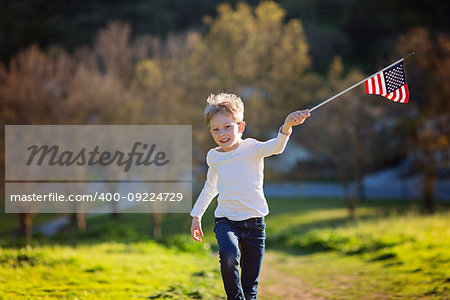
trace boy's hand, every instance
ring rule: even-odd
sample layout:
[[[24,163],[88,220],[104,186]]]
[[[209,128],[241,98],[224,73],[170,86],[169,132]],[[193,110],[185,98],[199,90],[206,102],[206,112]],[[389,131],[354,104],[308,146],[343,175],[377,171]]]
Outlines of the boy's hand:
[[[286,134],[290,134],[291,132],[291,127],[303,124],[306,119],[306,118],[310,117],[310,114],[308,109],[304,110],[299,110],[291,113],[286,117],[285,122],[282,129],[282,133]]]
[[[197,242],[201,242],[202,241],[201,237],[203,237],[203,233],[201,227],[201,222],[199,218],[193,217],[192,223],[190,231],[191,231],[191,237],[197,241]]]

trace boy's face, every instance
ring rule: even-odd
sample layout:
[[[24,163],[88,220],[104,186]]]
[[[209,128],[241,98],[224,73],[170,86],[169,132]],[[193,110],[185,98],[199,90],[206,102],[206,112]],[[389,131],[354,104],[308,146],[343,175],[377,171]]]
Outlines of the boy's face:
[[[241,141],[241,135],[245,128],[245,124],[246,123],[242,122],[238,124],[230,114],[222,112],[219,112],[212,117],[210,121],[210,132],[214,140],[225,152],[230,151],[236,149],[239,145]]]

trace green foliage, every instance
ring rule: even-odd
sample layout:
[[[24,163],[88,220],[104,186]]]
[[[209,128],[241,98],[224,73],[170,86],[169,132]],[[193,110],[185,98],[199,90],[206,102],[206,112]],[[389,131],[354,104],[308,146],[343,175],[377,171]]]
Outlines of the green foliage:
[[[37,43],[42,47],[57,44],[71,51],[81,46],[89,44],[94,39],[96,31],[112,20],[120,20],[131,23],[135,35],[149,34],[164,36],[173,31],[184,31],[202,25],[201,20],[206,16],[215,16],[217,4],[226,3],[234,4],[239,1],[210,0],[206,1],[156,0],[108,1],[93,0],[86,3],[70,0],[63,3],[56,0],[42,1],[17,0],[2,2],[0,12],[0,60],[6,62],[14,54],[33,43]],[[388,57],[398,34],[416,26],[430,26],[430,20],[433,20],[431,27],[441,31],[449,27],[447,18],[449,7],[445,1],[411,1],[407,3],[395,3],[385,0],[376,3],[352,0],[331,1],[327,0],[308,1],[284,0],[278,1],[286,12],[286,19],[300,18],[304,23],[316,69],[326,70],[334,55],[340,55],[353,64],[361,62],[371,71],[373,66],[367,61],[373,61],[374,57]],[[261,1],[245,1],[254,7]]]
[[[77,48],[91,43],[95,37],[96,32],[107,23],[111,21],[122,20],[132,24],[135,35],[151,34],[163,37],[170,32],[184,30],[192,26],[200,26],[203,14],[214,14],[217,4],[224,2],[220,0],[198,1],[194,4],[190,1],[168,0],[105,1],[97,0],[86,2],[81,2],[70,0],[63,3],[57,0],[42,1],[38,0],[19,0],[17,1],[2,1],[0,12],[0,38],[2,42],[0,46],[0,60],[5,61],[18,51],[28,46],[32,43],[38,43],[41,47],[57,44],[71,51]]]

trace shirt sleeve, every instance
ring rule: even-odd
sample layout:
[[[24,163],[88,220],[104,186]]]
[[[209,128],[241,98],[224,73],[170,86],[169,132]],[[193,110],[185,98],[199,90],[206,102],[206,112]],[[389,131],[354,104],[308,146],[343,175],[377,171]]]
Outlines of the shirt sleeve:
[[[267,157],[272,155],[279,154],[283,152],[288,141],[290,136],[282,133],[281,128],[279,129],[277,137],[264,142],[260,142],[258,141],[255,146],[255,149],[258,156],[263,157]]]
[[[201,192],[190,214],[193,217],[201,218],[214,197],[218,194],[217,187],[217,181],[218,177],[216,172],[214,166],[209,166],[207,175],[207,179]],[[208,158],[207,159],[208,165],[209,165]]]

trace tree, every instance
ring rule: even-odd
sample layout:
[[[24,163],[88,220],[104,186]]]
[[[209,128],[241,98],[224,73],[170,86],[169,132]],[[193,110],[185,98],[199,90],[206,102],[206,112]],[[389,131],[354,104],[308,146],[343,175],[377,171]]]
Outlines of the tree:
[[[53,48],[47,53],[42,52],[37,46],[31,46],[12,59],[9,65],[9,71],[4,68],[0,68],[0,97],[2,105],[2,114],[5,124],[13,125],[18,124],[35,125],[42,124],[57,124],[64,121],[64,117],[60,112],[66,85],[70,79],[70,75],[73,65],[70,57],[63,51],[57,48]],[[21,227],[19,232],[29,238],[31,237],[31,227],[34,214],[26,213],[19,214]],[[4,145],[4,132],[2,132],[2,142]],[[4,161],[2,161],[2,170],[4,170]],[[4,147],[1,148],[4,156]]]
[[[450,79],[450,35],[446,33],[432,32],[423,28],[414,28],[401,38],[397,47],[399,53],[405,53],[413,49],[417,52],[408,65],[409,73],[409,84],[411,91],[411,97],[409,114],[403,120],[410,133],[410,146],[412,150],[413,159],[420,173],[424,175],[423,200],[423,205],[426,212],[430,213],[434,212],[434,201],[433,192],[438,173],[439,167],[450,167],[450,101],[450,87],[448,83]]]
[[[396,145],[391,143],[387,137],[390,131],[386,129],[386,121],[385,106],[376,97],[363,95],[361,89],[357,88],[337,98],[334,103],[329,104],[312,113],[313,116],[304,130],[308,130],[308,136],[314,137],[303,140],[307,147],[312,151],[330,159],[336,167],[339,177],[343,184],[348,205],[350,219],[354,219],[356,206],[359,201],[364,199],[365,195],[363,180],[363,176],[381,161],[396,153],[394,149]],[[328,89],[324,89],[320,93],[329,96],[342,90],[363,79],[362,73],[352,70],[346,73],[340,57],[335,57],[328,73],[327,82]],[[353,180],[355,183],[356,191],[355,195],[350,195],[349,186]],[[377,138],[383,134],[384,139]]]
[[[312,83],[315,77],[307,73],[310,63],[308,44],[301,24],[298,19],[292,19],[288,23],[284,22],[285,11],[276,3],[272,1],[264,1],[253,9],[245,3],[238,3],[235,10],[230,4],[222,4],[218,6],[218,16],[209,23],[209,29],[205,37],[204,42],[198,45],[194,58],[198,63],[204,84],[212,91],[228,91],[237,93],[243,97],[246,107],[245,118],[250,125],[247,130],[252,136],[267,138],[264,134],[271,130],[277,130],[273,126],[273,122],[277,119],[281,123],[284,116],[289,110],[300,107],[312,101]]]
[[[187,33],[169,35],[165,41],[148,38],[142,42],[147,43],[148,55],[143,55],[135,68],[131,85],[131,90],[134,95],[142,100],[143,104],[141,114],[145,123],[170,125],[189,124],[202,124],[198,121],[201,117],[203,88],[200,88],[202,78],[196,72],[197,68],[192,58],[196,43],[201,42],[201,36],[195,32],[185,32]],[[152,213],[153,235],[154,239],[160,239],[162,235],[163,214],[159,213]],[[193,129],[194,142],[201,134],[202,126],[194,125]],[[195,146],[200,143],[193,143],[195,152]]]

